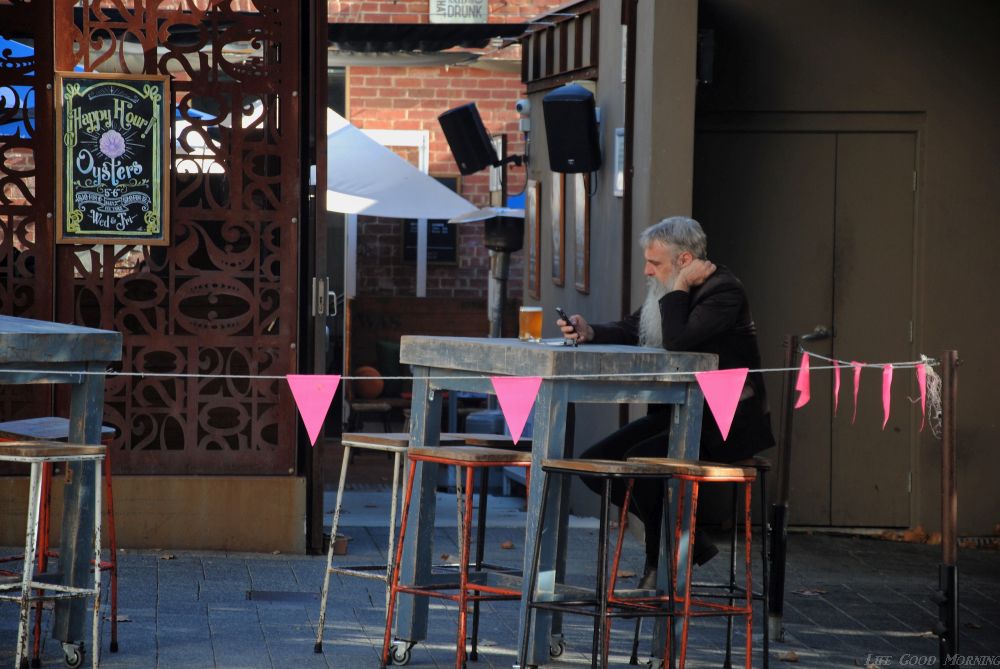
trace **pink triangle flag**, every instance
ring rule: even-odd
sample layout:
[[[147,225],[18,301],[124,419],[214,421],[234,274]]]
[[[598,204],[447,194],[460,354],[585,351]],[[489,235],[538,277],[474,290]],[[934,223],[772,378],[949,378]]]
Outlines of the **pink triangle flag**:
[[[810,398],[809,358],[808,353],[803,352],[799,372],[796,383],[795,388],[800,394],[794,408],[800,408],[809,402]]]
[[[711,371],[696,372],[695,376],[704,395],[709,408],[716,421],[724,441],[727,439],[749,368],[737,368]]]
[[[833,375],[834,379],[833,394],[833,415],[836,416],[838,408],[841,379],[841,366],[838,361],[833,361]]]
[[[528,417],[534,404],[541,382],[541,377],[491,377],[491,381],[515,445],[521,436]]]
[[[891,397],[891,388],[893,373],[893,368],[891,364],[885,364],[883,367],[883,375],[882,398],[884,418],[882,428],[884,430],[888,421],[890,413]]]
[[[926,408],[926,375],[927,371],[925,363],[916,367],[916,373],[920,395],[921,417],[921,422],[920,431],[922,432],[925,426]]]
[[[854,403],[851,423],[854,424],[856,419],[861,372],[864,364],[853,360],[851,363],[854,373],[853,382],[853,393]]]
[[[341,379],[341,375],[287,375],[286,377],[311,442],[313,446],[319,436],[324,421]]]

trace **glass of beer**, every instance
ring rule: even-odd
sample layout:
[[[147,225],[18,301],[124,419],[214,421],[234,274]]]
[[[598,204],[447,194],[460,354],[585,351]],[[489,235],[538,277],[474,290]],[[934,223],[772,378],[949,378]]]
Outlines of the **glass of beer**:
[[[519,313],[519,339],[523,341],[530,341],[537,342],[541,340],[542,324],[542,307],[538,306],[521,306]]]

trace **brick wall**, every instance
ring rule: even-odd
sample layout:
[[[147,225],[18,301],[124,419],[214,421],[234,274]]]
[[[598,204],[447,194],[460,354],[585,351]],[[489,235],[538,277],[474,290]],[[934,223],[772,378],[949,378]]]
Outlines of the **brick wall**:
[[[350,67],[347,76],[348,119],[358,127],[371,129],[426,130],[430,135],[429,171],[432,176],[458,176],[458,170],[436,117],[442,112],[469,102],[475,102],[488,132],[507,134],[509,153],[523,153],[523,142],[513,104],[526,94],[519,75],[520,48],[514,45],[494,56],[513,65],[510,72],[498,72],[471,66],[431,67]],[[358,294],[415,295],[415,266],[402,260],[402,223],[362,218],[359,222],[358,259]],[[453,265],[429,265],[427,275],[427,296],[486,298],[489,260],[483,241],[482,223],[461,225],[458,235],[458,261]],[[329,2],[330,21],[368,23],[427,23],[429,0],[361,1]],[[490,22],[526,22],[564,2],[490,0]],[[486,170],[460,179],[460,193],[479,207],[489,204],[489,176]],[[513,253],[508,294],[511,299],[522,299],[523,252]],[[524,187],[524,168],[510,166],[508,193],[518,194]]]

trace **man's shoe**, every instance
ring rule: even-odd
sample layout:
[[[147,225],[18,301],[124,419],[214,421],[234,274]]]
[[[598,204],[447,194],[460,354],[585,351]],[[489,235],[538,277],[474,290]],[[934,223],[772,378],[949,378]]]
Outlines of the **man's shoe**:
[[[638,589],[649,590],[656,589],[657,581],[657,568],[654,566],[647,566],[644,571],[644,573],[637,586]]]

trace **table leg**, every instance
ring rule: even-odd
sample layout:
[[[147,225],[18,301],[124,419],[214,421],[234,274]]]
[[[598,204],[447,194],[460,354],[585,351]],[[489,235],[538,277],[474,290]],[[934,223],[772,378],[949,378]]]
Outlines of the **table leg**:
[[[524,630],[523,622],[530,596],[529,587],[531,579],[527,578],[534,566],[530,560],[535,550],[534,544],[538,525],[542,526],[538,566],[537,590],[541,593],[554,591],[559,535],[560,519],[563,513],[562,477],[552,477],[544,518],[538,516],[542,491],[541,463],[548,458],[559,458],[563,455],[567,413],[568,387],[567,382],[543,381],[536,399],[528,509],[526,519],[522,595],[518,630]],[[548,662],[552,619],[552,613],[536,609],[532,628],[528,631],[530,642],[527,651],[526,665],[538,665]],[[518,647],[523,643],[519,638]]]
[[[60,567],[63,571],[63,585],[87,588],[91,580],[90,565],[94,552],[93,542],[94,492],[93,487],[95,479],[94,467],[100,467],[100,463],[90,461],[67,463],[67,480],[64,490],[64,503],[60,547]],[[100,444],[105,382],[103,374],[104,365],[89,362],[85,371],[96,373],[83,375],[83,382],[72,387],[69,442],[79,444]],[[87,602],[79,597],[71,600],[56,600],[52,637],[66,643],[72,643],[83,639]]]
[[[409,528],[404,543],[401,563],[398,567],[402,584],[426,583],[431,577],[432,545],[436,507],[436,486],[438,474],[438,464],[418,461],[414,481],[414,490],[407,521]],[[439,441],[442,403],[440,391],[431,391],[427,368],[414,366],[413,396],[411,414],[410,446],[436,445]],[[397,638],[412,642],[423,640],[427,634],[428,598],[401,593],[398,597],[395,634]]]

